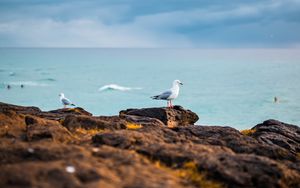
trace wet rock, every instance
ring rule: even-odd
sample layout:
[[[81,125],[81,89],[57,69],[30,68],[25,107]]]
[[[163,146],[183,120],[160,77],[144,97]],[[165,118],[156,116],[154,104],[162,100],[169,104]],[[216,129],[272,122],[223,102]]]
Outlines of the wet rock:
[[[185,109],[180,106],[174,106],[174,108],[153,108],[133,109],[128,109],[120,112],[120,116],[125,115],[132,115],[146,117],[155,118],[163,122],[166,126],[170,127],[183,126],[193,125],[194,123],[198,121],[199,117],[194,112]]]

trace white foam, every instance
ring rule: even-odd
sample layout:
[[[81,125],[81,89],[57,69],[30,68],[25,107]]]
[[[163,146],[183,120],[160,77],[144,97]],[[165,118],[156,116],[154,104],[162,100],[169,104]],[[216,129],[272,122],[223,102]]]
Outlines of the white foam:
[[[134,88],[126,87],[115,84],[107,84],[109,85],[105,85],[99,88],[98,91],[114,90],[124,91],[135,90],[142,89],[140,88]]]
[[[11,72],[10,71],[9,76],[15,76],[17,74],[15,72]]]

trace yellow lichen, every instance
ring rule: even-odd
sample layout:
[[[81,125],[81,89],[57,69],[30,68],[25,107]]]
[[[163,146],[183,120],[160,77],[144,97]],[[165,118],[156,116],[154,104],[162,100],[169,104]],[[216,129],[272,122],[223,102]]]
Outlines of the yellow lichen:
[[[59,119],[59,121],[58,119],[59,123],[63,125],[64,121],[64,119]]]
[[[87,135],[95,135],[95,134],[104,132],[104,130],[100,129],[89,129],[77,128],[75,131],[75,133]]]
[[[249,136],[256,132],[256,130],[254,129],[247,129],[239,131],[244,135]]]
[[[142,125],[129,122],[128,121],[126,125],[127,129],[137,129],[142,128]]]
[[[206,177],[206,174],[203,172],[198,171],[197,166],[198,165],[194,162],[188,162],[184,164],[182,168],[178,168],[174,170],[175,169],[166,166],[159,161],[155,161],[154,163],[155,167],[162,169],[163,169],[168,172],[175,175],[176,176],[186,180],[191,183],[198,187],[213,188],[220,188],[225,187],[224,185],[218,182],[212,180],[208,180]]]
[[[213,181],[206,178],[206,174],[204,172],[200,172],[198,171],[196,163],[192,162],[188,162],[184,164],[182,169],[177,170],[178,176],[182,178],[186,179],[191,182],[198,187],[213,188],[219,188],[224,187],[224,185],[218,182]]]
[[[65,111],[69,112],[73,112],[78,113],[82,112],[77,108],[69,108]]]

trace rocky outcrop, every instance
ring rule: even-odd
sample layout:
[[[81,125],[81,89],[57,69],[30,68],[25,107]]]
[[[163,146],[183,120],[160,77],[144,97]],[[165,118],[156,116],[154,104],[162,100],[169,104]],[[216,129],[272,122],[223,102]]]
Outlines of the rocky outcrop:
[[[177,106],[173,109],[160,108],[131,109],[120,112],[119,116],[93,116],[82,108],[64,109],[44,112],[35,107],[24,107],[0,103],[0,187],[121,187],[242,187],[300,187],[300,157],[299,153],[300,137],[300,130],[298,126],[286,124],[275,120],[269,120],[255,126],[246,134],[230,127],[192,125],[198,120],[198,116],[192,112]]]
[[[125,115],[131,115],[145,117],[154,118],[159,120],[169,127],[184,126],[192,125],[199,120],[199,119],[198,115],[193,112],[189,110],[187,110],[180,106],[174,106],[174,108],[154,108],[134,109],[128,109],[120,112],[120,116]]]
[[[256,131],[251,135],[253,137],[261,143],[269,145],[274,146],[274,145],[289,151],[290,152],[295,154],[300,153],[300,128],[297,126],[284,123],[279,121],[273,120],[268,120],[260,124],[256,125],[253,129]]]

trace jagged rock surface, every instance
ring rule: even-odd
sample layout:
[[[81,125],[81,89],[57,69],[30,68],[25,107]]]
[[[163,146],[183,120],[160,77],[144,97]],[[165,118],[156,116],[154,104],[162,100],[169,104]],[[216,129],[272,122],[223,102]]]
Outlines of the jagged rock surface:
[[[121,111],[119,116],[93,116],[82,108],[68,109],[62,109],[46,112],[34,107],[24,107],[2,103],[0,105],[0,187],[71,187],[172,187],[284,187],[300,188],[300,127],[273,120],[266,121],[253,127],[250,133],[246,135],[230,127],[192,125],[198,120],[198,116],[192,112],[179,107],[174,109],[160,108],[138,109]]]

